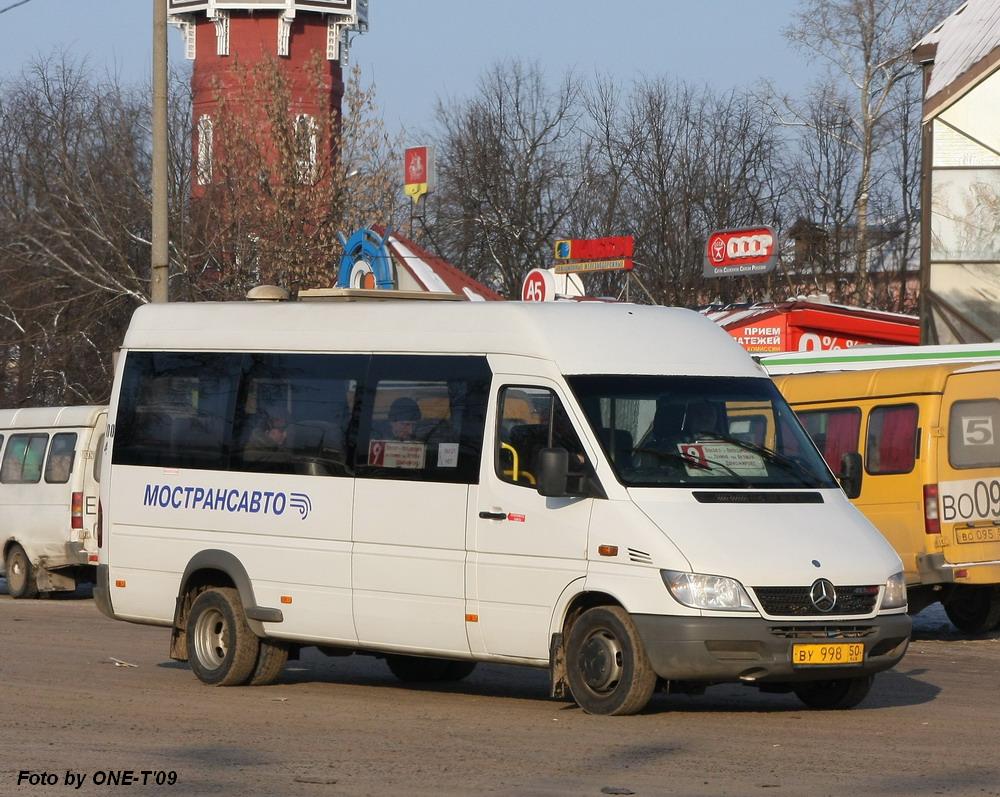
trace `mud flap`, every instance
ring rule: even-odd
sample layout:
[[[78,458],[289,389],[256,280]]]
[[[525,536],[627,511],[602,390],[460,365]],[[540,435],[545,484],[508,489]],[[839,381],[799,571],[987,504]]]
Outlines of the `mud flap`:
[[[37,588],[40,592],[75,591],[77,586],[75,574],[71,568],[66,572],[59,570],[50,570],[41,565],[36,568],[36,582]]]
[[[185,621],[189,607],[188,602],[188,595],[177,596],[169,650],[169,657],[175,661],[188,661],[186,645],[186,625]]]
[[[552,634],[550,645],[550,697],[557,698],[564,698],[568,696],[568,683],[566,675],[565,653],[562,634]]]

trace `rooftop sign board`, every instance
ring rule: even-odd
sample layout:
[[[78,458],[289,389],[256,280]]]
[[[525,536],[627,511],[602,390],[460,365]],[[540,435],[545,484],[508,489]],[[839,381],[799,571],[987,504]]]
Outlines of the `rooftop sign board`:
[[[171,15],[204,11],[260,10],[311,11],[323,13],[349,14],[358,10],[357,5],[368,5],[357,0],[168,0],[168,11]]]
[[[429,146],[419,146],[406,149],[404,153],[404,193],[411,197],[412,201],[416,203],[426,194],[433,191],[435,178],[433,148]]]
[[[555,273],[562,274],[618,270],[631,271],[633,267],[634,240],[632,236],[618,236],[589,239],[564,239],[556,241],[554,251],[556,262]]]
[[[768,273],[775,268],[778,258],[777,236],[771,228],[765,226],[748,228],[723,230],[713,232],[706,241],[704,264],[704,276],[709,277],[734,276]]]

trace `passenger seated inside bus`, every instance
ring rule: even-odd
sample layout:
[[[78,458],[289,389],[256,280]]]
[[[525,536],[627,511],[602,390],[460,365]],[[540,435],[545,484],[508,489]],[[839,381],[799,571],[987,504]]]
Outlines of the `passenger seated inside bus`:
[[[286,417],[277,410],[266,414],[260,425],[254,429],[244,449],[244,457],[245,461],[262,462],[285,462],[288,458],[287,450],[288,436],[288,422]]]
[[[682,432],[687,442],[694,442],[707,437],[723,435],[725,431],[721,422],[720,413],[715,404],[708,401],[696,400],[688,403],[682,425]]]
[[[388,414],[390,439],[397,441],[411,441],[415,439],[417,426],[422,416],[419,406],[414,399],[406,397],[400,397],[393,401]]]

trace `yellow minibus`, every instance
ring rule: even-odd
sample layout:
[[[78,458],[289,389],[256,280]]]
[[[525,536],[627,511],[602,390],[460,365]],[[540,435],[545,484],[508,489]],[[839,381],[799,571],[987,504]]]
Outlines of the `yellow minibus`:
[[[854,502],[891,543],[903,560],[911,613],[939,600],[953,624],[966,633],[981,633],[1000,627],[1000,476],[1000,364],[949,363],[862,370],[771,375]]]

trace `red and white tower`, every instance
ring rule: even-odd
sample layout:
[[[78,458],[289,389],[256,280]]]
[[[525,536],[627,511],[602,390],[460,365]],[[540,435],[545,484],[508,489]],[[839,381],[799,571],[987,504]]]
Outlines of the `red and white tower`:
[[[261,118],[261,111],[252,107],[255,101],[245,82],[257,62],[276,58],[295,100],[296,121],[308,129],[311,120],[323,112],[339,117],[344,90],[341,62],[346,57],[350,34],[368,30],[368,0],[168,0],[169,19],[184,32],[186,57],[195,62],[192,76],[194,169],[192,183],[194,196],[202,194],[212,178],[214,152],[213,131],[223,96],[231,107],[241,107],[251,120]],[[325,61],[321,85],[317,87],[314,73],[307,68],[319,55]],[[312,157],[324,157],[324,153],[313,152]]]

